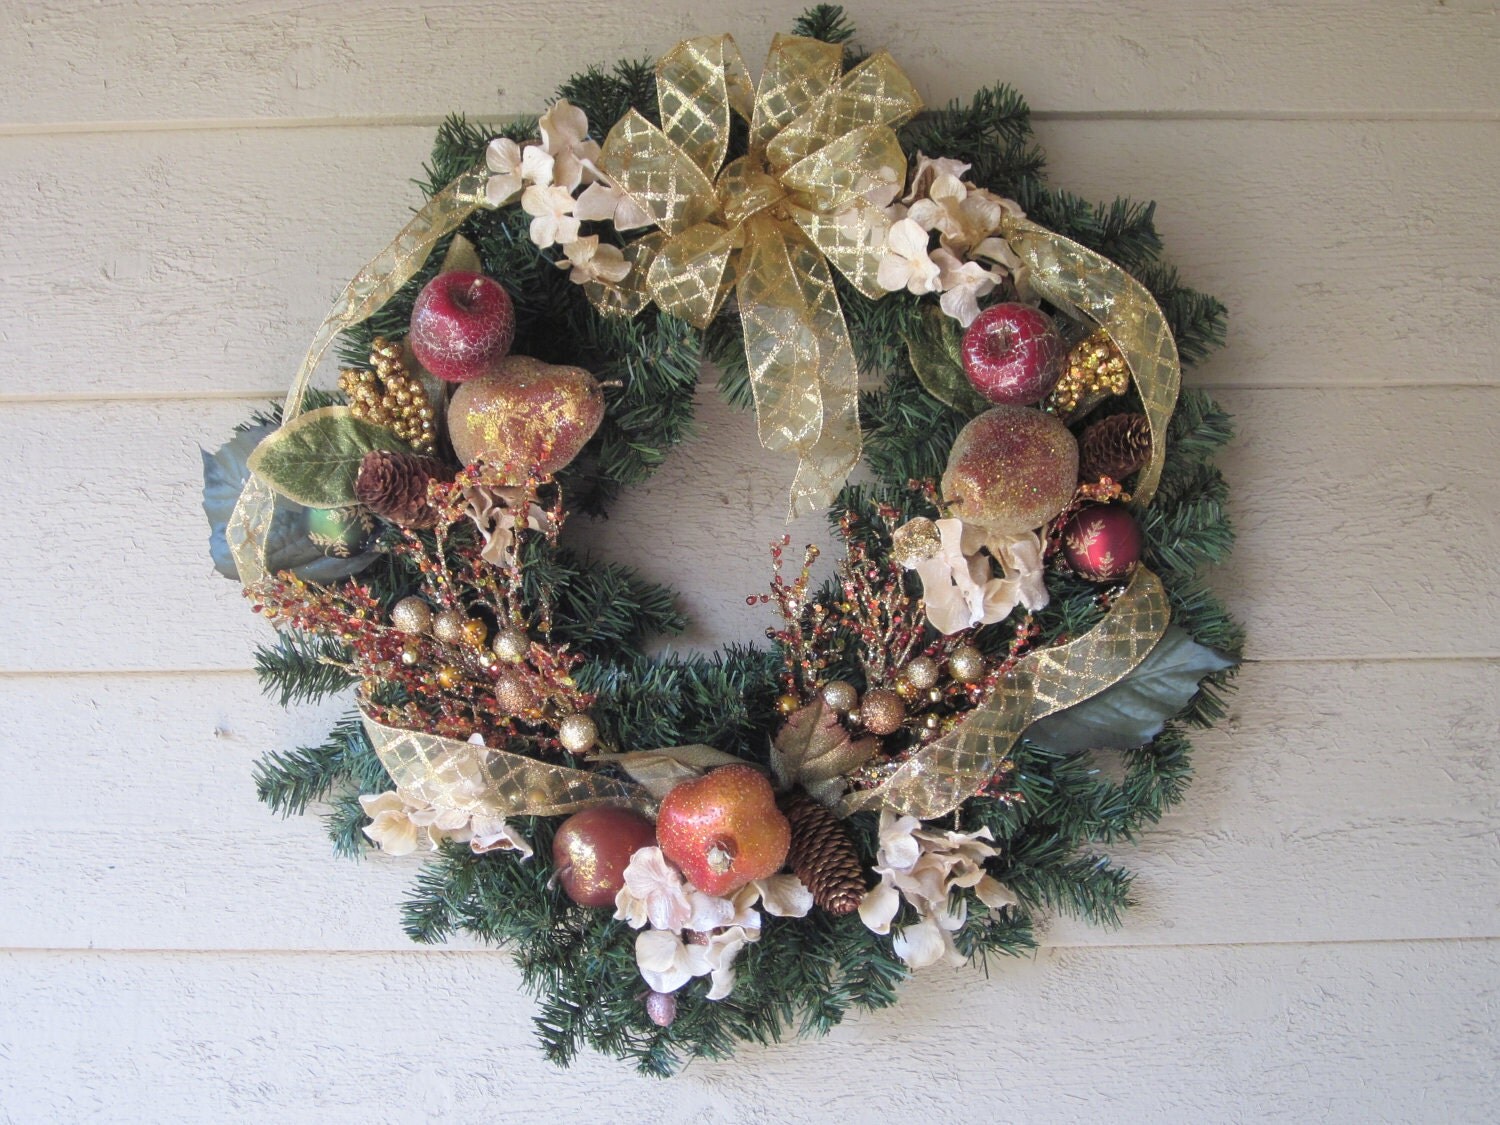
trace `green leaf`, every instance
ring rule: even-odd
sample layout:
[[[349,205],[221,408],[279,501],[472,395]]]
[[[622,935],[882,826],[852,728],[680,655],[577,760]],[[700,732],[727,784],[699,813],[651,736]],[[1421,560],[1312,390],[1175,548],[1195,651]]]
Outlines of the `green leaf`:
[[[455,234],[439,268],[439,274],[457,271],[484,273],[478,252],[472,243],[461,234]]]
[[[1144,660],[1120,682],[1084,702],[1035,723],[1023,733],[1026,739],[1056,753],[1071,753],[1089,749],[1131,749],[1149,743],[1193,697],[1203,676],[1235,666],[1235,661],[1198,643],[1183,629],[1172,625]]]
[[[928,393],[946,405],[968,416],[975,416],[992,406],[973,389],[967,378],[961,358],[962,326],[943,312],[938,306],[929,305],[924,307],[917,324],[906,337],[909,358],[915,374]]]
[[[261,442],[249,457],[249,467],[279,494],[307,507],[332,508],[355,504],[354,482],[363,456],[375,450],[411,452],[389,429],[355,418],[349,407],[327,407],[301,415]]]

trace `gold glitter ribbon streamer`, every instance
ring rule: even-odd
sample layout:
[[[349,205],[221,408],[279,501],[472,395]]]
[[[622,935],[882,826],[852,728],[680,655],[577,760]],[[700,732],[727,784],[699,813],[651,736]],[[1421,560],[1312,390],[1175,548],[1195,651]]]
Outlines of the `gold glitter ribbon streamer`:
[[[362,268],[344,290],[320,326],[283,403],[282,426],[296,418],[316,367],[337,335],[367,319],[421,269],[437,243],[460,226],[478,208],[488,205],[484,194],[488,173],[482,166],[461,175],[426,203],[388,246]],[[248,592],[267,577],[267,539],[274,515],[275,493],[252,471],[227,524],[226,537],[242,583]]]
[[[887,53],[881,51],[843,75],[841,46],[795,36],[777,35],[754,94],[733,38],[723,35],[685,40],[660,60],[656,71],[661,129],[633,110],[613,126],[599,157],[600,168],[653,219],[661,231],[635,244],[632,273],[618,287],[592,286],[589,294],[602,312],[633,314],[650,302],[700,328],[706,328],[732,289],[737,297],[760,439],[765,448],[800,456],[790,498],[793,516],[827,506],[859,458],[858,371],[829,264],[872,300],[884,294],[875,281],[889,220],[867,194],[905,181],[906,161],[894,129],[921,109],[914,87]],[[733,113],[749,120],[748,154],[725,165]]]
[[[985,703],[968,714],[956,729],[922,748],[878,787],[848,794],[840,810],[842,814],[883,807],[927,820],[944,815],[978,792],[993,777],[1019,737],[1034,722],[1095,696],[1130,673],[1160,641],[1170,620],[1169,606],[1160,579],[1142,566],[1106,616],[1093,630],[1068,643],[1036,651],[1022,658]]]
[[[373,748],[398,788],[441,808],[462,810],[474,815],[496,818],[526,815],[543,816],[563,815],[599,805],[633,806],[644,811],[652,805],[650,796],[642,787],[593,772],[554,765],[519,754],[421,732],[386,726],[362,714],[363,723]]]
[[[1024,219],[1007,217],[1002,220],[1002,234],[1030,271],[1030,284],[1037,293],[1059,307],[1093,321],[1109,333],[1127,363],[1143,403],[1152,438],[1150,459],[1138,476],[1131,505],[1141,512],[1148,506],[1157,488],[1165,459],[1167,430],[1180,391],[1181,369],[1175,339],[1157,302],[1145,286],[1107,258],[1057,233]]]

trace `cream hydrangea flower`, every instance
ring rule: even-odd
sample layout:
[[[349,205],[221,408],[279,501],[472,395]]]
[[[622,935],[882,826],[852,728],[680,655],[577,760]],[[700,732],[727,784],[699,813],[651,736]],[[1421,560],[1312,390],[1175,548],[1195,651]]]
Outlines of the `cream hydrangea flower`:
[[[580,221],[573,215],[574,199],[569,189],[561,185],[544,186],[534,183],[522,192],[521,205],[526,213],[533,216],[529,231],[531,239],[538,247],[546,248],[560,242],[567,243],[579,238]]]
[[[494,206],[501,206],[521,191],[523,185],[522,154],[520,146],[512,139],[501,137],[491,140],[486,151],[486,165],[490,175],[486,183],[486,195],[489,203]]]
[[[1000,564],[1006,575],[1006,581],[1013,584],[1016,600],[1029,611],[1036,612],[1049,605],[1050,595],[1046,587],[1042,537],[1034,531],[998,537],[982,527],[964,524],[960,543],[962,552],[967,556],[975,556],[982,549],[987,549]]]
[[[655,929],[677,931],[686,926],[693,913],[693,907],[688,898],[688,885],[682,875],[667,859],[659,847],[640,848],[633,853],[624,871],[622,889],[617,893],[615,917],[638,929],[649,922]]]
[[[948,248],[939,248],[931,253],[932,260],[940,267],[939,287],[943,291],[939,302],[943,312],[967,327],[976,319],[980,311],[977,299],[988,294],[1003,280],[1003,276],[973,261],[963,262]]]
[[[942,174],[961,180],[964,174],[973,166],[955,159],[942,157],[932,158],[927,156],[919,151],[917,161],[911,175],[910,190],[902,201],[908,205],[926,196],[934,180]]]
[[[717,1000],[729,995],[734,985],[734,962],[743,946],[760,938],[762,922],[757,903],[768,913],[791,917],[804,917],[813,907],[812,893],[793,875],[777,875],[745,885],[730,898],[715,896],[692,887],[656,846],[636,850],[626,867],[623,887],[617,895],[615,917],[642,931],[636,938],[637,963],[643,979],[657,992],[673,992],[694,977],[711,976],[708,999]]]
[[[651,214],[637,204],[634,199],[616,186],[590,164],[589,168],[597,181],[587,187],[577,199],[574,214],[583,221],[603,221],[611,223],[617,230],[627,231],[641,228],[652,224],[654,220]]]
[[[616,285],[627,276],[631,268],[619,247],[607,243],[601,244],[600,238],[596,235],[581,237],[563,246],[565,258],[554,264],[560,269],[569,270],[569,279],[578,285],[597,280]]]
[[[582,109],[572,105],[564,99],[557,102],[542,115],[538,123],[543,149],[554,161],[551,182],[573,191],[591,175],[589,169],[600,153],[600,146],[589,138],[587,117]]]
[[[1014,895],[984,870],[984,861],[998,854],[988,827],[972,832],[926,830],[917,817],[895,815],[887,809],[881,815],[875,871],[882,877],[880,883],[866,894],[858,909],[862,920],[874,933],[889,934],[903,898],[918,913],[918,922],[895,933],[892,947],[912,969],[924,968],[941,960],[960,965],[964,959],[952,936],[968,921],[966,900],[952,895],[955,890],[971,887],[984,906],[993,910],[1018,903]]]
[[[393,792],[360,795],[359,800],[362,808],[373,822],[362,829],[365,835],[383,851],[392,855],[409,855],[422,845],[434,851],[443,841],[468,842],[475,853],[507,848],[521,852],[525,859],[534,854],[531,844],[502,818],[476,817],[466,810],[437,807],[407,791],[399,789]]]
[[[963,523],[956,519],[941,519],[934,522],[940,537],[940,545],[935,553],[925,558],[905,560],[903,566],[916,571],[923,583],[923,601],[929,622],[943,635],[951,635],[980,624],[991,624],[1005,619],[1014,609],[1020,597],[1014,587],[1005,580],[991,577],[989,561],[980,554],[967,555],[963,548]]]
[[[910,218],[902,218],[892,224],[886,238],[884,253],[877,271],[877,282],[885,290],[895,292],[904,289],[916,296],[937,291],[941,269],[928,255],[928,235],[926,230]]]

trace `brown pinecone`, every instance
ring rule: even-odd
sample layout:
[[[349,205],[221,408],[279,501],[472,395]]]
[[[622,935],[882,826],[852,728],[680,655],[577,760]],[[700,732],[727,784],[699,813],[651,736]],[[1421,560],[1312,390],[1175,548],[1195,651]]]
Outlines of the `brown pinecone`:
[[[1106,475],[1118,482],[1145,466],[1150,459],[1152,444],[1149,424],[1145,414],[1117,414],[1101,420],[1085,429],[1080,442],[1080,480],[1092,481]]]
[[[430,528],[437,523],[437,514],[428,501],[428,481],[445,475],[442,466],[435,460],[410,454],[388,451],[374,451],[366,454],[361,462],[355,484],[356,498],[378,516],[403,527],[418,529]]]
[[[846,915],[856,910],[866,891],[864,870],[847,829],[835,814],[813,798],[800,791],[783,798],[779,805],[791,824],[791,840],[788,862],[798,877],[811,891],[816,905],[833,915]]]

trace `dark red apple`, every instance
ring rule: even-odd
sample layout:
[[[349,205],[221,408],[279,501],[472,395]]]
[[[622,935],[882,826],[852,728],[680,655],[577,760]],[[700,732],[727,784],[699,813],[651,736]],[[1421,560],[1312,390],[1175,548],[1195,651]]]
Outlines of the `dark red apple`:
[[[784,865],[790,844],[790,823],[777,807],[774,793],[766,776],[749,765],[725,765],[697,779],[678,784],[661,800],[656,834],[663,853],[695,887],[712,895],[727,896],[749,882],[775,874]]]
[[[624,872],[633,852],[656,843],[655,829],[651,822],[631,810],[601,805],[576,813],[563,822],[554,837],[552,851],[558,879],[564,891],[572,901],[584,906],[597,907],[611,906],[624,883]]]
[[[481,274],[467,271],[451,271],[437,275],[421,290],[413,309],[409,339],[415,358],[433,375],[450,382],[463,382],[480,376],[508,353],[515,335],[515,314],[509,294],[498,282]]]
[[[1054,387],[1061,373],[1061,361],[1065,350],[1062,339],[1047,316],[1035,307],[1015,302],[993,305],[982,311],[965,332],[961,346],[962,360],[968,380],[980,395],[993,403],[1023,405],[1040,402]]]

